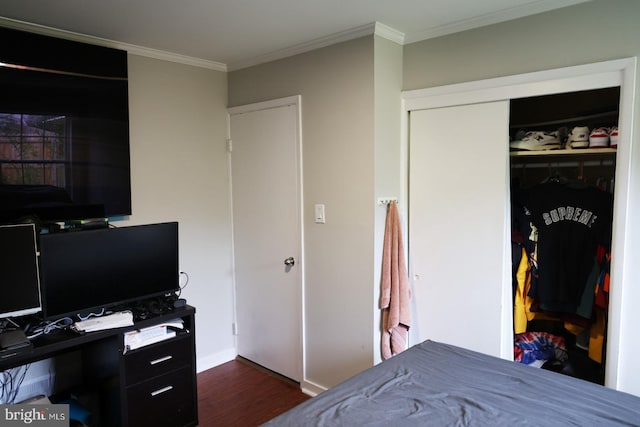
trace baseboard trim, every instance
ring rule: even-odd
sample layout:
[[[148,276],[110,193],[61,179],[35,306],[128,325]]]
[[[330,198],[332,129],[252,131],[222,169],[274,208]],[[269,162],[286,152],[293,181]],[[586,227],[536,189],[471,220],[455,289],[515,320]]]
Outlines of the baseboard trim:
[[[237,352],[235,348],[229,348],[222,351],[213,354],[198,358],[196,362],[196,372],[199,373],[235,359],[237,355]]]
[[[323,392],[327,390],[327,388],[319,385],[307,380],[303,380],[300,385],[301,391],[305,394],[310,395],[308,396],[314,397]]]

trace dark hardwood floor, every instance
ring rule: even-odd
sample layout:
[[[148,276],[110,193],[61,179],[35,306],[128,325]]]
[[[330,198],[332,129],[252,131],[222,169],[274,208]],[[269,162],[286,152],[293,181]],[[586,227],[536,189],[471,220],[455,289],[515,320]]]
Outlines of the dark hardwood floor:
[[[304,401],[310,397],[300,391],[299,385],[240,358],[197,374],[199,424],[201,427],[216,426],[237,426],[246,427],[257,426],[269,420]]]

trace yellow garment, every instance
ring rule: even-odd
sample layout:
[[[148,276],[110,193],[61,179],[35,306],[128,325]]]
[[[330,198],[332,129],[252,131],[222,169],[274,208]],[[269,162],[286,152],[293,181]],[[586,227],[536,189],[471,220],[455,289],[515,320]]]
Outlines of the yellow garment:
[[[595,320],[591,325],[589,330],[590,334],[588,352],[589,358],[598,363],[602,363],[604,348],[604,337],[606,325],[604,311],[600,308],[595,308]],[[583,332],[587,328],[567,321],[564,324],[565,329],[576,336]]]
[[[604,348],[604,338],[606,327],[606,318],[605,311],[599,306],[594,307],[595,319],[589,329],[590,337],[588,351],[589,358],[599,363],[602,363]],[[569,321],[564,321],[564,328],[571,333],[576,336],[583,332],[586,328],[582,326],[572,323]],[[596,292],[597,294],[599,284],[596,287]]]
[[[602,363],[604,343],[604,337],[606,325],[605,318],[605,313],[601,308],[596,308],[595,311],[596,317],[595,321],[592,325],[590,330],[589,353],[589,358],[599,363]]]
[[[569,321],[565,321],[564,324],[564,328],[571,333],[576,336],[583,332],[586,328],[583,326],[578,325]]]
[[[535,313],[531,312],[530,308],[533,301],[533,298],[526,296],[530,289],[531,281],[531,269],[529,263],[528,257],[524,248],[522,248],[522,253],[521,258],[516,275],[517,285],[514,306],[514,332],[517,334],[526,332],[527,328],[527,322],[535,317]]]

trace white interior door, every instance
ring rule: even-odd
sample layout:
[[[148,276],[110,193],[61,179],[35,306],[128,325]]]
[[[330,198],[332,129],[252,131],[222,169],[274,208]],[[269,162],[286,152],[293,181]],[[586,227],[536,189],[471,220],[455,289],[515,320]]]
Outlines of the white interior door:
[[[230,120],[234,256],[235,270],[237,346],[239,355],[292,379],[300,382],[302,369],[301,317],[302,285],[301,260],[300,133],[300,109],[299,96],[229,109]]]
[[[511,327],[503,318],[511,308],[511,293],[509,245],[508,148],[509,101],[487,103],[412,111],[410,115],[409,254],[414,286],[418,335],[420,340],[431,339],[456,345],[496,356],[505,356],[502,341],[503,329]]]

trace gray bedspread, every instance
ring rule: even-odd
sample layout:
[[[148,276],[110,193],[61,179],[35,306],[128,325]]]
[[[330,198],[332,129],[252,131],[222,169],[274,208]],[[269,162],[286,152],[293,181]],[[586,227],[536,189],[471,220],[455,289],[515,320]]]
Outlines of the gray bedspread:
[[[538,369],[453,346],[431,341],[425,341],[390,359],[361,373],[305,402],[265,424],[267,426],[502,426],[610,426],[617,425],[640,426],[640,398],[595,384],[549,371]]]

